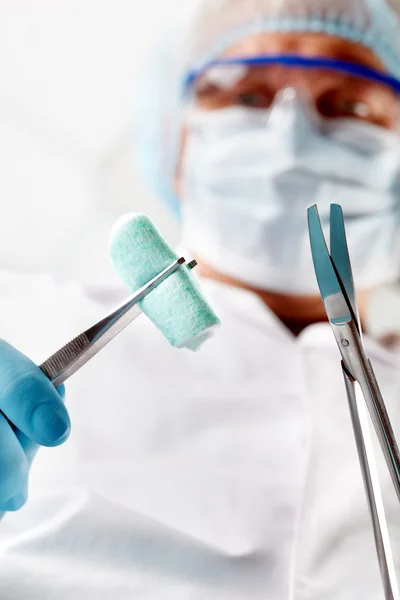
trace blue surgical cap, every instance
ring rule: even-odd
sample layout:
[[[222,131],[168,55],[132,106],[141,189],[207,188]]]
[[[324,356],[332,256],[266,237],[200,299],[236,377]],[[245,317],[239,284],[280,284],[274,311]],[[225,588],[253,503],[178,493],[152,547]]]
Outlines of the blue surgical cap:
[[[146,66],[135,112],[134,137],[136,160],[148,183],[155,193],[179,216],[180,206],[173,184],[178,160],[184,101],[183,85],[188,71],[194,68],[199,68],[216,58],[242,38],[255,34],[273,32],[323,33],[341,38],[370,48],[381,61],[390,75],[400,79],[400,0],[198,0],[197,3],[189,3],[156,50],[151,62]]]

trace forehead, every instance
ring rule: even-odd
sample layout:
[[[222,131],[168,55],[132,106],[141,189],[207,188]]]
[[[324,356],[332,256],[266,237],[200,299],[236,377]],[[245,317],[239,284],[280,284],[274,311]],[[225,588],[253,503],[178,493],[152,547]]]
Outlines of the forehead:
[[[381,71],[385,70],[382,63],[369,48],[335,36],[315,33],[263,33],[243,38],[223,53],[224,57],[235,56],[248,57],[263,54],[299,54],[307,57],[320,56],[358,63]]]

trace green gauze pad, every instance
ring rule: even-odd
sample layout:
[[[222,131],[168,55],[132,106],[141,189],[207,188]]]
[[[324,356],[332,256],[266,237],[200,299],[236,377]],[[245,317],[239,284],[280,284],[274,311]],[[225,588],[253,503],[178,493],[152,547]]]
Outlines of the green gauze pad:
[[[194,277],[187,265],[183,266],[149,294],[139,305],[142,310],[165,336],[173,347],[188,348],[195,351],[213,334],[213,329],[220,321],[202,294]],[[119,220],[113,229],[110,245],[110,256],[115,270],[132,293],[136,291],[160,273],[179,258],[163,239],[150,218],[142,214],[130,214]]]

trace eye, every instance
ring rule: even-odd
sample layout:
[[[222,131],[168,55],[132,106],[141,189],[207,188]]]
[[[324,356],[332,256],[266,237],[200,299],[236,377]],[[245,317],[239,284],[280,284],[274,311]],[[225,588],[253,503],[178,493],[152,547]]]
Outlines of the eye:
[[[367,104],[361,101],[343,100],[339,105],[339,109],[341,113],[345,116],[353,116],[357,118],[363,119],[367,119],[370,115],[370,110]]]
[[[325,94],[318,100],[317,107],[322,116],[329,118],[354,118],[364,120],[370,120],[371,116],[371,111],[368,103],[356,98],[351,98],[335,90]]]
[[[267,91],[258,91],[254,91],[244,92],[237,94],[236,104],[247,107],[264,109],[265,108],[270,108],[272,101],[271,95]]]

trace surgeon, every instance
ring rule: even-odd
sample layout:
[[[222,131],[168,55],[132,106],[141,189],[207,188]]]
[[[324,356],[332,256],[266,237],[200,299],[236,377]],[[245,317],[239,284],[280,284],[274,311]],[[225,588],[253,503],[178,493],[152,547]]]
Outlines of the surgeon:
[[[168,44],[162,47],[143,87],[135,144],[148,180],[182,220],[183,244],[199,261],[203,289],[224,324],[216,336],[198,355],[176,354],[148,321],[138,322],[71,380],[64,406],[62,389],[54,390],[32,361],[13,347],[34,358],[43,339],[43,301],[33,282],[3,289],[0,302],[1,330],[12,345],[0,343],[0,497],[0,599],[28,599],[275,600],[379,600],[384,598],[369,516],[348,412],[338,352],[317,291],[307,236],[306,208],[316,202],[325,225],[332,201],[343,206],[362,316],[365,321],[372,289],[397,277],[400,185],[399,177],[400,7],[394,0],[203,0],[175,30]],[[397,356],[366,335],[366,342],[395,430],[400,436],[400,364]],[[393,547],[400,577],[400,508],[382,460],[378,464]],[[27,312],[30,326],[13,334],[17,320],[16,287],[20,298],[32,291]],[[83,290],[72,295],[85,314],[103,310],[102,300]],[[72,292],[55,286],[50,295],[54,302]],[[40,450],[33,462],[38,445],[61,447]]]

